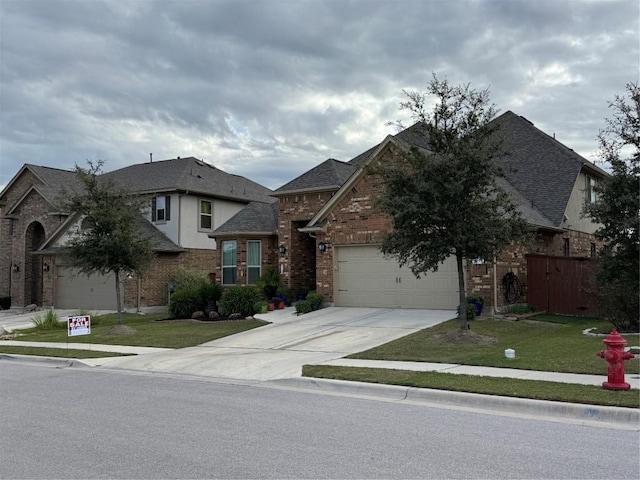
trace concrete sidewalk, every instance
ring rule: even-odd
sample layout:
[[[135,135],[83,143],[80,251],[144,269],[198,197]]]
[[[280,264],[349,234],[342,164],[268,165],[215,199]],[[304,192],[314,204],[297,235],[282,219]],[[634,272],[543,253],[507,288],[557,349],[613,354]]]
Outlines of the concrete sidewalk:
[[[164,348],[148,347],[98,344],[86,343],[75,343],[33,342],[10,340],[0,340],[0,346],[20,346],[25,347],[50,348],[76,350],[84,350],[102,352],[111,352],[127,354],[141,355],[158,352],[171,351],[175,349]]]

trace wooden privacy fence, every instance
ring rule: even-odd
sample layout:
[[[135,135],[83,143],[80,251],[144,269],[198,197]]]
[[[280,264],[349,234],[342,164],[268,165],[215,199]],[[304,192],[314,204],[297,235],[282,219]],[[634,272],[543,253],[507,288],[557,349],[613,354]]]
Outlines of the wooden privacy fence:
[[[595,293],[592,287],[592,277],[594,272],[595,260],[590,258],[578,257],[560,257],[537,255],[527,255],[527,300],[529,304],[535,306],[537,311],[545,311],[552,313],[585,316],[596,315],[595,302]]]

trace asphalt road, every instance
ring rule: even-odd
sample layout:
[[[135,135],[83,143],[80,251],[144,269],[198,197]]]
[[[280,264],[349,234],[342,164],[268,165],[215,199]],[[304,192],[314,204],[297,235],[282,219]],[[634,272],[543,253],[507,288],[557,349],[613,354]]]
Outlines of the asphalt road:
[[[54,368],[31,363],[1,362],[0,367],[0,478],[455,478],[558,478],[637,479],[640,468],[638,432],[496,416],[413,405],[272,389],[257,386],[216,383],[210,380],[142,373],[122,373],[83,368]]]

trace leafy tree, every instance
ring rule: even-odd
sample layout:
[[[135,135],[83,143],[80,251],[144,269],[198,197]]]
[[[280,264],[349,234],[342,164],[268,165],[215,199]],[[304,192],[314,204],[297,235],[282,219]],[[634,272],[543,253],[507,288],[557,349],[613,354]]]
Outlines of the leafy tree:
[[[599,153],[602,160],[610,165],[612,175],[595,185],[596,201],[586,205],[585,212],[601,225],[595,233],[596,237],[604,241],[605,245],[599,252],[598,266],[596,270],[596,284],[598,288],[598,302],[601,313],[621,331],[640,331],[639,284],[640,273],[639,210],[640,186],[640,89],[637,84],[630,83],[625,86],[629,98],[618,96],[609,105],[613,110],[612,118],[605,119],[605,128],[598,133]]]
[[[430,144],[427,152],[414,147],[404,157],[404,161],[371,166],[371,172],[380,176],[386,189],[379,202],[380,209],[392,218],[393,230],[384,237],[381,248],[384,254],[396,258],[401,265],[408,265],[416,277],[436,269],[448,256],[455,255],[458,272],[460,329],[465,331],[469,328],[465,295],[464,260],[477,258],[492,259],[505,247],[513,241],[525,238],[530,228],[508,195],[497,182],[502,172],[495,159],[504,152],[494,123],[490,123],[496,113],[494,105],[490,103],[488,90],[476,91],[468,85],[454,86],[434,75],[425,93],[403,91],[409,100],[400,104],[400,109],[409,111]],[[436,97],[432,112],[426,112],[427,96]]]
[[[118,325],[122,320],[122,302],[120,286],[120,276],[122,272],[131,272],[140,275],[149,267],[153,256],[150,240],[140,233],[141,212],[145,206],[144,198],[134,196],[127,190],[101,175],[103,161],[89,162],[86,169],[76,165],[75,171],[83,190],[65,191],[61,202],[64,208],[73,214],[77,214],[82,222],[82,228],[77,228],[71,235],[68,241],[62,248],[61,253],[80,273],[88,275],[114,273],[117,299]]]

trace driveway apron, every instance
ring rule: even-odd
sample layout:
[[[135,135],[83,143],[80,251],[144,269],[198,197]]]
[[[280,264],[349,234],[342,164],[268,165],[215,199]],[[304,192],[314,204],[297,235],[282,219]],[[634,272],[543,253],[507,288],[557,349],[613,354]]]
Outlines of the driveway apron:
[[[272,324],[192,347],[166,352],[160,352],[130,357],[117,357],[98,359],[85,362],[97,366],[120,369],[192,375],[257,382],[301,376],[302,365],[318,363],[339,358],[377,346],[455,317],[455,312],[440,310],[387,309],[330,307],[296,317],[293,307],[257,316]]]

